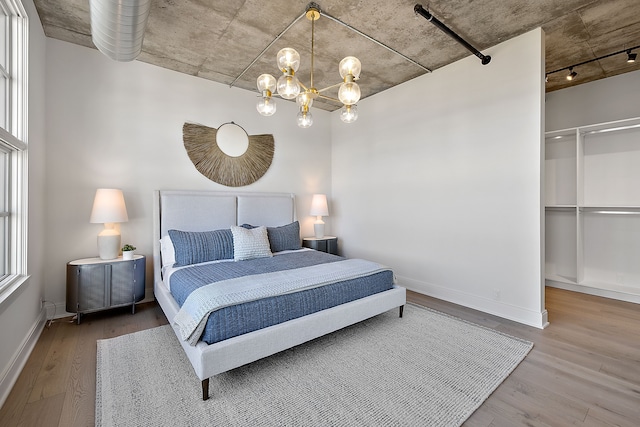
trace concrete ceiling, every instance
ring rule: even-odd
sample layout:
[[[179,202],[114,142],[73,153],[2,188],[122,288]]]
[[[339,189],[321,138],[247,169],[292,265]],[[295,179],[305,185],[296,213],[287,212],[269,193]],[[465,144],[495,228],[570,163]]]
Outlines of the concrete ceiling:
[[[308,0],[153,0],[141,54],[137,60],[225,84],[233,82],[270,42],[306,10]],[[431,0],[423,0],[423,7],[481,52],[493,46],[540,26],[546,33],[546,72],[552,71],[628,48],[640,45],[640,0]],[[317,0],[321,10],[388,46],[432,71],[470,55],[469,51],[415,12],[413,7],[421,0]],[[426,73],[424,69],[324,16],[315,23],[315,49],[314,86],[319,89],[341,82],[337,67],[343,57],[353,55],[361,60],[363,70],[359,82],[364,98]],[[92,47],[88,0],[34,0],[47,36],[87,47]],[[256,78],[264,72],[279,77],[275,56],[282,47],[294,47],[301,54],[301,66],[297,74],[303,83],[309,83],[311,32],[311,22],[303,17],[255,62],[233,86],[256,91]],[[566,80],[566,71],[548,75],[546,90],[550,91],[640,69],[640,60],[633,64],[627,63],[625,53],[577,67],[578,76],[572,83]],[[339,104],[315,101],[314,106],[331,111],[339,108]],[[326,93],[337,98],[337,89]]]

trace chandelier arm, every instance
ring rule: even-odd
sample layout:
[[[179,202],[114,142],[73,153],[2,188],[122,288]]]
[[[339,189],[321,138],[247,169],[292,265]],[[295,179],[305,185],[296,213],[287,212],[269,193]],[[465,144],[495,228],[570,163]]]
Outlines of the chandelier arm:
[[[268,44],[249,65],[230,83],[229,87],[233,87],[236,82],[261,58],[270,47],[274,44],[292,27],[302,18],[306,16],[306,12],[304,12],[295,19],[279,34],[275,37],[273,41]]]
[[[326,87],[322,89],[318,90],[318,93],[321,93],[339,86],[344,82],[340,82],[333,85]]]
[[[318,98],[320,98],[331,101],[338,103],[343,104],[341,100],[332,97],[320,94],[318,94]]]
[[[348,24],[324,12],[323,11],[322,15],[343,26],[365,38],[375,43],[393,53],[403,58],[411,63],[428,72],[432,72],[433,71],[417,62],[394,49],[390,47],[368,35]]]
[[[281,95],[279,93],[275,92],[276,93],[272,93],[270,97],[272,98],[276,97],[281,98]],[[261,98],[264,96],[260,93],[259,93],[254,96]]]
[[[315,22],[315,18],[312,17],[311,21],[312,25],[311,46],[311,61],[310,80],[310,86],[314,88],[314,42]]]
[[[310,88],[308,88],[299,80],[298,79],[298,84],[306,91],[310,90],[308,89]]]

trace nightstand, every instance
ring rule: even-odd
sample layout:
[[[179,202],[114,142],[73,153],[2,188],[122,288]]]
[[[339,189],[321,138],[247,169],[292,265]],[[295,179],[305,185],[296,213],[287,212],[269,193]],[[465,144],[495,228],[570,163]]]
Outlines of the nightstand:
[[[337,237],[331,236],[325,236],[321,238],[311,237],[307,237],[303,238],[303,247],[305,247],[313,249],[331,254],[336,255],[338,254]]]
[[[77,322],[80,323],[81,314],[130,305],[132,309],[132,314],[135,313],[135,303],[141,301],[145,295],[145,255],[134,255],[133,260],[123,260],[121,256],[112,260],[103,260],[99,258],[89,258],[72,261],[67,264],[66,305],[66,312],[77,313]]]

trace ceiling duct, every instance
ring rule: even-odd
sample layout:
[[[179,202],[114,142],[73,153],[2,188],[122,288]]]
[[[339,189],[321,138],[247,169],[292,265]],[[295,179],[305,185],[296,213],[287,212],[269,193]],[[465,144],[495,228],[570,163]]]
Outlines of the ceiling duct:
[[[437,27],[455,40],[479,58],[480,58],[483,65],[487,65],[491,61],[491,57],[487,55],[484,55],[456,33],[436,18],[426,10],[420,4],[416,4],[414,8],[414,12],[422,16]]]
[[[92,40],[97,49],[111,59],[124,62],[133,60],[140,54],[151,4],[151,0],[90,0],[90,9]]]

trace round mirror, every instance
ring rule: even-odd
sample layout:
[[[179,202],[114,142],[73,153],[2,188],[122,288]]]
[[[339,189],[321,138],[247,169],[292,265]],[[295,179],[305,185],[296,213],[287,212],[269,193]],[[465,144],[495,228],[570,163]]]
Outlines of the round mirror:
[[[225,154],[231,157],[240,157],[247,151],[249,144],[249,139],[247,134],[243,128],[233,123],[225,123],[218,128],[216,136],[216,142],[221,151]]]

